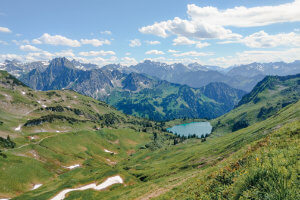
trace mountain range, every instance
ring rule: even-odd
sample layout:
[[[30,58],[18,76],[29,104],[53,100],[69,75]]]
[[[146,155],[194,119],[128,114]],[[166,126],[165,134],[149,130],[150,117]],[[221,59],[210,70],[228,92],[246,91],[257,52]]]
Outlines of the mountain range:
[[[156,77],[160,79],[169,81],[169,82],[189,85],[189,86],[197,88],[204,86],[212,82],[223,82],[234,88],[237,88],[248,92],[252,90],[255,85],[260,81],[267,75],[281,75],[279,76],[290,75],[300,73],[300,61],[295,61],[291,63],[280,62],[270,63],[252,63],[247,65],[243,65],[230,67],[226,69],[215,66],[204,66],[197,63],[190,64],[186,66],[182,64],[172,64],[170,65],[158,62],[154,62],[147,60],[142,63],[128,67],[121,67],[121,68],[117,65],[113,68],[117,68],[121,69],[121,71],[129,73],[130,72],[134,72],[141,73]]]
[[[202,65],[197,63],[193,63],[186,65],[180,63],[170,64],[155,62],[148,60],[138,64],[127,67],[119,64],[110,64],[103,67],[88,63],[82,63],[73,59],[70,61],[76,69],[87,70],[99,69],[100,68],[108,70],[117,70],[128,74],[132,72],[144,74],[174,83],[185,84],[191,87],[198,88],[206,85],[212,82],[222,82],[234,88],[240,89],[249,92],[253,89],[253,87],[267,75],[277,75],[282,76],[300,73],[300,61],[296,61],[289,63],[282,62],[264,63],[253,63],[233,66],[226,68],[216,66]],[[0,63],[0,70],[5,70],[17,77],[23,75],[36,68],[43,70],[49,65],[49,62],[41,61],[25,63],[15,60],[10,61],[6,60],[4,63]]]
[[[33,69],[28,73],[19,77],[20,80],[32,88],[38,90],[46,90],[69,89],[76,91],[80,93],[106,102],[127,114],[130,114],[155,120],[169,120],[175,118],[213,118],[221,115],[231,110],[246,92],[232,88],[224,83],[211,83],[204,87],[200,88],[193,88],[186,85],[176,84],[143,74],[133,72],[129,73],[123,73],[116,69],[106,68],[87,70],[78,69],[72,62],[65,58],[57,58],[52,60],[47,68],[43,69]]]

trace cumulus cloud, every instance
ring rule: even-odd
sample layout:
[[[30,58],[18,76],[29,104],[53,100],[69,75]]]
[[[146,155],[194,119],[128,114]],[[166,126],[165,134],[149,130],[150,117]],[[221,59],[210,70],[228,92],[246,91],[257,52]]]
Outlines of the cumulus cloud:
[[[155,50],[150,50],[144,53],[147,55],[152,55],[150,54],[157,55],[162,55],[165,53],[163,51]]]
[[[170,49],[169,49],[168,52],[171,53],[176,53],[181,52],[176,50]]]
[[[282,46],[300,46],[300,34],[297,34],[293,32],[289,33],[283,33],[274,35],[270,35],[262,30],[244,38],[241,42],[248,46],[248,47],[257,48],[264,48]]]
[[[8,60],[14,60],[12,59],[22,60],[22,56],[14,54],[0,54],[0,59],[1,61]]]
[[[86,45],[87,44],[94,45],[92,46],[98,47],[104,45],[104,44],[109,45],[112,43],[110,41],[106,39],[106,40],[90,39],[82,39],[80,40],[82,44]]]
[[[0,44],[4,45],[8,45],[9,44],[5,41],[0,40]]]
[[[196,47],[199,48],[203,48],[211,45],[209,44],[211,43],[206,42],[202,42],[204,43],[200,42],[196,44]]]
[[[276,23],[289,22],[296,22],[300,21],[300,0],[295,0],[294,2],[282,4],[275,6],[263,6],[248,8],[243,6],[224,10],[220,10],[215,7],[199,7],[194,4],[187,5],[187,9],[188,19],[182,19],[176,16],[174,19],[160,22],[156,22],[152,25],[141,27],[139,31],[145,34],[151,34],[165,38],[171,35],[183,36],[201,39],[206,38],[228,39],[233,38],[231,39],[241,38],[242,36],[234,33],[229,29],[224,27],[254,27],[267,25]]]
[[[132,39],[134,40],[130,40],[130,42],[129,46],[132,47],[136,47],[141,46],[141,41],[138,39]]]
[[[295,60],[299,59],[300,52],[300,48],[292,48],[290,49],[274,51],[256,51],[258,50],[252,51],[245,51],[237,53],[234,56],[220,57],[209,59],[208,62],[210,64],[226,67],[235,65],[246,64],[254,62],[277,62],[281,61],[288,62],[292,62]]]
[[[158,23],[156,23],[152,25],[143,27],[139,29],[140,32],[146,34],[151,34],[159,36],[165,38],[169,36],[170,35],[175,35],[179,36],[190,37],[199,39],[208,38],[216,38],[220,39],[233,38],[238,38],[242,36],[234,33],[233,34],[231,30],[227,29],[226,29],[220,25],[211,24],[201,20],[200,21],[186,20],[181,19],[178,17],[176,17],[172,20],[165,21]]]
[[[70,50],[63,50],[60,52],[58,52],[54,54],[56,58],[57,57],[67,57],[74,58],[75,56],[75,55],[72,50],[73,49],[68,49]]]
[[[26,44],[30,44],[29,40],[12,40],[12,42],[19,46],[22,45]]]
[[[220,10],[215,7],[199,7],[193,4],[188,5],[187,12],[191,19],[195,21],[199,20],[206,21],[207,23],[224,26],[247,27],[252,27],[263,26],[272,24],[276,23],[289,22],[295,22],[300,21],[300,11],[299,13],[300,5],[300,0],[296,0],[291,3],[287,3],[274,6],[261,6],[249,8],[242,6],[224,10]]]
[[[121,59],[121,63],[119,64],[126,66],[134,65],[138,64],[138,63],[135,58],[129,57],[124,57]]]
[[[210,56],[214,54],[212,53],[207,53],[194,51],[190,51],[188,52],[178,53],[174,53],[173,56],[178,57],[191,56],[195,57],[204,56]]]
[[[300,34],[293,32],[287,33],[283,33],[271,35],[267,33],[264,31],[259,31],[243,38],[236,40],[230,40],[219,42],[217,43],[221,44],[240,43],[244,44],[249,47],[254,48],[269,48],[281,46],[285,46],[298,47],[300,46]]]
[[[143,60],[150,60],[154,62],[161,62],[169,64],[180,63],[187,64],[194,63],[196,62],[201,64],[202,63],[204,62],[198,57],[192,57],[194,58],[188,57],[182,57],[184,58],[178,57],[173,58],[167,57],[156,57],[154,58],[146,58]]]
[[[8,28],[4,27],[0,27],[0,32],[7,33],[11,33],[12,31]]]
[[[86,63],[91,63],[96,64],[100,66],[104,66],[105,65],[114,63],[118,61],[118,58],[116,56],[112,56],[108,58],[98,57],[89,58],[83,57],[76,57],[78,56],[75,57],[73,58],[81,62]]]
[[[201,48],[206,47],[211,45],[207,42],[204,42],[192,40],[186,37],[182,36],[179,36],[173,40],[173,44],[174,46],[179,45],[196,45],[197,48]]]
[[[160,44],[160,41],[146,41],[147,44],[152,45],[156,45]]]
[[[20,48],[20,50],[25,51],[40,51],[42,50],[34,46],[30,45],[22,45],[18,48]]]
[[[48,44],[57,46],[60,45],[73,47],[77,47],[81,46],[80,42],[76,40],[73,40],[63,36],[59,35],[53,35],[53,36],[47,33],[45,33],[40,37],[38,38],[33,40],[32,42],[35,44]]]
[[[101,50],[99,51],[93,51],[83,52],[79,52],[79,55],[82,56],[88,57],[97,56],[102,56],[113,55],[117,54],[113,51],[105,51]]]
[[[197,42],[188,38],[183,36],[180,36],[176,38],[173,40],[173,45],[189,45],[196,44]]]

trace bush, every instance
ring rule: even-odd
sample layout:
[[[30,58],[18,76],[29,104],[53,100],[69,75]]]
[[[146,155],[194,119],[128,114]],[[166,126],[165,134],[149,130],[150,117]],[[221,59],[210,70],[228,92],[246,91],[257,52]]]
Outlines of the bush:
[[[248,120],[242,119],[238,121],[233,125],[232,131],[234,131],[232,132],[239,130],[243,128],[245,128],[249,126],[249,122],[247,121]]]

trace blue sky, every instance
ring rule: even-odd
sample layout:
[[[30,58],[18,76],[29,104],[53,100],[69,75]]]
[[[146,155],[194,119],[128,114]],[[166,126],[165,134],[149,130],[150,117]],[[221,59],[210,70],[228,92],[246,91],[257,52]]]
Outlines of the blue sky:
[[[196,1],[190,0],[112,0],[108,1],[100,0],[50,0],[0,0],[0,63],[6,59],[18,59],[25,62],[40,60],[48,60],[55,57],[64,56],[82,61],[95,63],[101,66],[110,63],[120,63],[126,65],[134,64],[147,59],[169,63],[180,62],[186,63],[197,62],[201,64],[216,65],[227,67],[233,65],[254,62],[269,62],[282,61],[291,62],[300,58],[300,0],[239,0],[200,0]]]

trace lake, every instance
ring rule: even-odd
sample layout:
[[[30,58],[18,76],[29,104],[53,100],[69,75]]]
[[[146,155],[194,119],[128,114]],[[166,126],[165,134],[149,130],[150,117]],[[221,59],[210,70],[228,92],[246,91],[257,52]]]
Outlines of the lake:
[[[208,122],[194,122],[190,123],[177,125],[167,129],[168,131],[181,136],[187,136],[195,134],[196,136],[200,137],[203,135],[210,134],[212,130],[212,127],[210,123]]]

